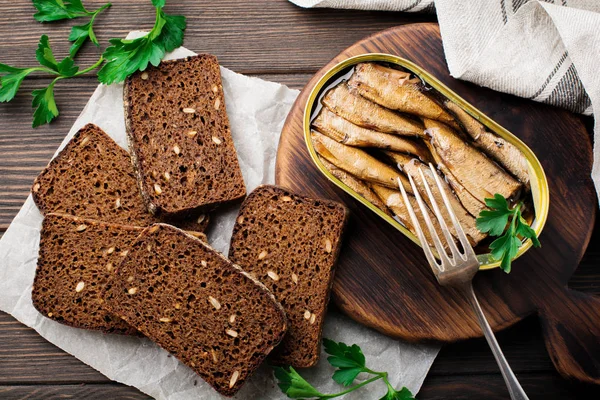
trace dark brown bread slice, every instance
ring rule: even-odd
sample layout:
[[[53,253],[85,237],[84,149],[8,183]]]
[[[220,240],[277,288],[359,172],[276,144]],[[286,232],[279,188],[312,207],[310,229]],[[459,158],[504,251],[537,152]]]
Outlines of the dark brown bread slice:
[[[274,363],[300,367],[309,367],[315,365],[319,359],[321,334],[334,273],[334,266],[338,256],[343,231],[347,217],[347,209],[341,204],[331,201],[313,199],[295,194],[284,188],[273,186],[260,186],[251,193],[242,205],[234,229],[228,257],[266,285],[283,307],[289,320],[289,329],[281,345],[274,350],[271,357]]]
[[[137,330],[109,312],[104,306],[101,295],[110,276],[115,273],[116,268],[126,254],[130,245],[141,232],[143,228],[107,223],[60,214],[47,214],[42,224],[41,237],[38,260],[32,292],[33,306],[43,315],[58,322],[75,327],[127,334],[136,334]]]
[[[158,224],[144,230],[138,238],[107,287],[105,298],[107,306],[114,312],[155,342],[189,366],[218,391],[227,396],[233,395],[283,337],[286,330],[286,317],[281,307],[266,288],[209,246],[179,229],[163,224]]]
[[[115,142],[101,129],[95,125],[88,124],[76,133],[73,138],[37,177],[32,188],[33,199],[42,213],[62,213],[109,222],[144,227],[161,221],[148,212],[140,195],[134,170],[129,154]],[[174,223],[185,229],[200,232],[206,229],[209,219],[205,218],[198,224],[199,216],[194,216]]]
[[[124,92],[126,124],[131,152],[138,175],[138,180],[142,194],[150,211],[157,214],[179,214],[197,210],[209,210],[221,204],[238,200],[245,196],[246,190],[231,135],[222,86],[219,66],[216,57],[206,54],[182,59],[162,62],[158,67],[150,67],[146,71],[133,74],[125,83]],[[169,180],[162,179],[166,172],[171,176]]]

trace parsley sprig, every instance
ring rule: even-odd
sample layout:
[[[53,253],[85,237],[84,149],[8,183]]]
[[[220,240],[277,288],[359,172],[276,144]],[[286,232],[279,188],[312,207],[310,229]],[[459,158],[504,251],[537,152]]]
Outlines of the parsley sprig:
[[[489,245],[493,259],[501,261],[501,268],[508,274],[511,270],[512,259],[515,257],[522,242],[520,238],[530,238],[535,247],[540,247],[541,245],[535,232],[528,224],[526,220],[522,217],[521,210],[523,203],[519,202],[516,206],[510,208],[507,200],[501,194],[495,194],[493,198],[485,199],[485,204],[491,209],[481,211],[476,221],[477,227],[480,231],[498,237]]]
[[[396,390],[389,382],[387,372],[376,372],[366,367],[365,357],[360,347],[356,344],[349,346],[341,342],[337,342],[327,339],[323,339],[325,351],[330,355],[327,359],[330,364],[336,368],[332,378],[337,383],[349,388],[337,393],[329,394],[324,394],[319,391],[308,382],[291,366],[286,368],[278,367],[274,368],[279,388],[291,399],[312,399],[325,400],[342,396],[378,380],[384,380],[388,392],[379,400],[414,400],[414,396],[406,387]],[[373,376],[358,384],[351,386],[360,373],[365,373]]]
[[[154,26],[148,34],[138,39],[110,39],[111,45],[93,65],[81,70],[74,62],[75,55],[88,38],[96,45],[100,45],[93,30],[93,24],[97,15],[110,6],[110,2],[94,11],[87,11],[80,0],[32,0],[38,12],[33,16],[37,21],[45,22],[84,17],[91,17],[88,23],[73,27],[69,39],[74,42],[68,56],[57,62],[49,42],[48,36],[42,35],[35,53],[39,66],[20,68],[0,63],[0,102],[8,102],[14,99],[24,79],[35,72],[53,76],[52,81],[44,88],[32,90],[34,108],[33,127],[48,123],[58,116],[59,112],[54,95],[54,87],[58,81],[86,74],[102,66],[98,73],[99,82],[107,84],[122,82],[130,75],[139,70],[145,70],[149,63],[157,66],[166,53],[182,45],[186,21],[185,17],[166,14],[163,10],[167,0],[151,0],[156,10],[156,17]]]
[[[163,10],[166,0],[151,0],[156,9],[155,25],[147,35],[136,39],[110,39],[111,46],[106,49],[103,55],[107,62],[97,74],[101,83],[108,84],[124,81],[130,75],[138,70],[144,71],[149,63],[156,67],[166,53],[171,51],[183,44],[183,37],[186,26],[186,17],[166,14]]]
[[[80,71],[78,66],[75,65],[72,57],[68,56],[60,61],[57,61],[51,48],[48,36],[43,35],[40,39],[36,52],[36,56],[39,66],[27,68],[19,68],[0,63],[0,102],[6,102],[10,101],[14,98],[24,79],[32,73],[37,72],[41,72],[55,76],[49,85],[42,89],[37,89],[32,92],[33,98],[32,104],[36,109],[34,113],[33,124],[33,128],[49,122],[59,115],[59,111],[54,98],[54,86],[59,80],[82,75],[98,67],[103,62],[102,58],[97,62],[91,66]]]
[[[33,0],[33,5],[39,11],[34,15],[34,19],[39,22],[48,22],[85,17],[90,17],[89,21],[85,24],[73,26],[69,37],[69,41],[73,42],[69,52],[71,57],[74,57],[83,45],[88,39],[98,47],[100,46],[94,31],[93,26],[96,17],[103,11],[112,6],[110,2],[106,4],[94,11],[90,11],[85,8],[81,0]]]

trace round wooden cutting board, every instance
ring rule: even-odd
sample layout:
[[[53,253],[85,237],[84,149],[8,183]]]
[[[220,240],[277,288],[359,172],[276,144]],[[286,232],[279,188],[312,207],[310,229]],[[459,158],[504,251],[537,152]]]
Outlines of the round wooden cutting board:
[[[590,176],[592,161],[592,144],[580,118],[564,110],[476,86],[450,77],[446,66],[438,24],[411,24],[390,29],[371,36],[343,51],[313,77],[299,96],[289,115],[282,132],[276,163],[276,183],[307,195],[337,200],[347,205],[352,213],[338,264],[332,298],[341,310],[357,321],[388,335],[410,341],[436,341],[449,342],[481,336],[482,332],[466,299],[453,290],[438,286],[420,248],[376,215],[326,179],[312,163],[303,139],[302,116],[309,92],[318,79],[335,64],[350,56],[376,52],[390,53],[409,59],[434,75],[458,94],[523,140],[536,154],[544,167],[550,186],[550,210],[548,220],[541,237],[542,248],[530,250],[513,264],[513,272],[508,275],[498,269],[480,272],[475,279],[475,290],[491,325],[496,330],[507,327],[536,311],[540,313],[548,350],[559,371],[565,375],[600,384],[600,303],[598,299],[568,290],[566,284],[582,257],[593,229],[596,213],[596,196]]]

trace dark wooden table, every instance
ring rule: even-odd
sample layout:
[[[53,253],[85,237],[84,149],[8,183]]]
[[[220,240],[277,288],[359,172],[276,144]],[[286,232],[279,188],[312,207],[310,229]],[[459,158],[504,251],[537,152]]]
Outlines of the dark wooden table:
[[[394,13],[328,10],[303,10],[284,0],[218,0],[172,0],[167,8],[170,12],[185,14],[188,18],[185,46],[197,52],[207,52],[217,55],[222,65],[238,72],[282,83],[300,89],[317,70],[339,52],[356,41],[374,32],[400,24],[435,20],[435,16]],[[0,313],[0,399],[45,399],[54,398],[137,399],[148,398],[136,389],[115,383],[51,344],[7,314]],[[56,97],[62,115],[53,124],[36,129],[31,128],[31,97],[26,93],[46,81],[45,77],[31,79],[23,85],[23,93],[12,103],[0,105],[0,235],[6,230],[27,196],[33,179],[48,162],[97,85],[95,76],[86,76],[57,84]],[[418,397],[422,399],[507,399],[508,395],[491,353],[483,340],[473,340],[445,346],[433,366]],[[510,363],[531,399],[600,399],[600,388],[565,381],[556,373],[544,347],[537,318],[531,317],[498,335],[498,339]],[[38,24],[32,18],[34,10],[29,0],[0,0],[0,62],[18,66],[34,65],[34,53],[40,34],[47,33],[57,54],[64,55],[68,47],[66,40],[72,23]],[[101,43],[105,46],[109,37],[124,37],[129,30],[151,28],[154,18],[150,0],[112,0],[113,7],[97,19],[97,30]],[[569,284],[571,288],[594,294],[600,294],[600,223],[598,223],[585,257]],[[99,57],[100,50],[88,45],[77,59],[83,65],[89,65]],[[103,1],[83,0],[91,10]],[[585,120],[591,133],[592,121]]]

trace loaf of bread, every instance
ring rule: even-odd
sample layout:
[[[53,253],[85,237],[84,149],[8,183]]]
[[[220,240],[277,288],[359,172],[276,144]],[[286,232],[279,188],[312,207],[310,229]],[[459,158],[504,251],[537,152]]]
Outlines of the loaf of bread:
[[[109,309],[194,370],[220,393],[229,396],[233,395],[283,337],[286,330],[286,318],[281,306],[274,299],[272,294],[261,284],[203,242],[172,226],[159,224],[146,228],[137,239],[108,285],[104,298]]]
[[[109,278],[127,253],[130,245],[141,232],[143,228],[107,223],[65,215],[51,213],[46,215],[43,221],[37,266],[32,292],[32,301],[35,308],[43,315],[58,322],[75,327],[117,333],[129,334],[138,333],[135,329],[105,309],[101,295]]]
[[[157,67],[150,67],[145,71],[135,73],[126,80],[124,90],[126,125],[131,152],[137,172],[140,189],[149,210],[154,214],[178,215],[213,209],[219,205],[244,198],[246,191],[231,134],[222,87],[220,70],[216,57],[207,54],[170,61],[164,61]]]
[[[73,138],[65,147],[36,178],[32,188],[33,199],[42,213],[62,213],[120,224],[145,227],[161,220],[148,212],[140,195],[130,155],[96,125],[88,124],[76,133]],[[195,215],[193,218],[181,219],[173,223],[185,229],[200,232],[205,231],[209,218]]]
[[[282,343],[272,354],[271,358],[274,363],[302,367],[314,366],[319,359],[321,334],[334,273],[334,266],[336,262],[347,217],[347,209],[341,204],[331,201],[314,199],[294,194],[288,190],[277,186],[260,186],[249,195],[242,205],[234,227],[228,258],[263,283],[283,306],[289,321],[289,329]]]

